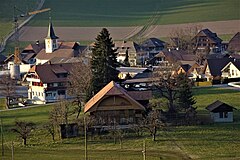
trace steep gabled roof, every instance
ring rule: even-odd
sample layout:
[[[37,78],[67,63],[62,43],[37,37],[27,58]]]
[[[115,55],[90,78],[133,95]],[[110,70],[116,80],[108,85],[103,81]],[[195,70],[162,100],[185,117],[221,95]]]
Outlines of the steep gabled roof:
[[[234,60],[230,62],[220,71],[222,71],[231,64],[233,64],[240,72],[240,60]]]
[[[237,109],[225,103],[218,100],[214,102],[206,107],[206,109],[210,111],[211,112],[221,106],[224,105],[230,108],[235,109]]]
[[[131,103],[136,105],[140,110],[145,110],[145,107],[143,106],[135,100],[128,94],[126,90],[125,90],[119,85],[112,81],[109,83],[95,95],[86,103],[84,109],[84,113],[88,112],[94,109],[96,103],[98,102],[106,96],[112,96],[117,95],[121,96],[125,98],[131,102]]]
[[[222,72],[221,71],[229,62],[233,61],[233,59],[226,57],[222,58],[208,59],[207,58],[207,63],[209,67],[210,72],[212,76],[221,76]]]
[[[240,32],[239,32],[235,34],[229,42],[228,46],[228,50],[230,51],[234,51],[239,52],[240,50]]]
[[[55,35],[52,23],[51,21],[49,24],[48,31],[48,33],[46,39],[50,39],[48,38],[52,39],[56,39],[60,38]]]
[[[164,47],[165,43],[166,42],[159,40],[161,39],[154,38],[150,38],[146,40],[140,45],[143,47]]]
[[[197,36],[201,34],[203,34],[209,38],[211,40],[213,40],[211,41],[217,44],[220,44],[222,41],[223,40],[219,38],[216,33],[211,32],[209,29],[204,29],[200,31],[197,35]]]

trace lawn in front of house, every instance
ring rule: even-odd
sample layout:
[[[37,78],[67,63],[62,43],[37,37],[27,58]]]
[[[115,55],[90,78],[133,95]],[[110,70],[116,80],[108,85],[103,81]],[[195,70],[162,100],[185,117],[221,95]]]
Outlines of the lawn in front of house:
[[[95,136],[89,136],[88,153],[90,159],[102,160],[125,159],[129,160],[142,159],[142,149],[143,141],[146,140],[146,154],[148,160],[171,159],[204,159],[210,160],[214,159],[219,160],[232,159],[236,159],[240,158],[240,139],[239,135],[240,131],[240,119],[236,118],[234,123],[213,124],[205,125],[168,127],[158,133],[156,142],[151,142],[151,137],[148,132],[144,132],[143,136],[139,137],[134,136],[133,134],[123,137],[122,149],[121,150],[118,140],[115,145],[113,139],[109,135]],[[3,121],[5,154],[6,159],[10,159],[11,155],[11,141],[14,141],[15,149],[15,159],[23,160],[26,159],[41,159],[52,160],[59,159],[70,160],[84,159],[84,137],[61,140],[57,139],[55,143],[52,142],[51,138],[41,126],[48,121],[48,114],[52,106],[50,105],[20,110],[0,112],[0,116]],[[238,98],[239,98],[240,92],[235,90],[223,89],[212,87],[205,88],[195,88],[194,92],[197,103],[198,111],[202,114],[209,114],[205,109],[206,105],[207,105],[218,99],[240,109]],[[22,148],[20,139],[16,137],[16,135],[9,131],[13,126],[15,119],[22,120],[31,121],[37,124],[37,129],[34,130],[32,136],[28,141],[28,146]],[[235,116],[240,116],[239,111],[234,111]]]

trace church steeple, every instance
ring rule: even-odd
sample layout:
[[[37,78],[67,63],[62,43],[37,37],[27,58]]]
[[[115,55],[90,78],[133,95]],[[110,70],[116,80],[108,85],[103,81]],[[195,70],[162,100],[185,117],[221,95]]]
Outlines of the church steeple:
[[[58,43],[57,39],[60,38],[56,36],[54,32],[53,26],[50,18],[49,24],[47,37],[45,39],[45,45],[46,53],[51,53],[55,50],[58,49]]]

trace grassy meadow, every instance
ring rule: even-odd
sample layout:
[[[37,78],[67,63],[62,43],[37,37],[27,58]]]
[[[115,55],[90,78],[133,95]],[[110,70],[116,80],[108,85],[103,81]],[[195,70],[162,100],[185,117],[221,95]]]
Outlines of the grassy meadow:
[[[240,0],[170,0],[166,1],[162,0],[137,0],[139,1],[131,0],[100,0],[83,0],[80,2],[76,0],[46,0],[44,7],[46,8],[50,7],[52,9],[51,16],[55,26],[125,26],[133,26],[144,25],[150,21],[154,21],[154,24],[171,24],[195,22],[229,20],[240,19],[240,15],[238,11],[240,4]],[[41,26],[48,23],[48,14],[38,14],[37,16],[30,24],[34,26]]]
[[[143,142],[145,139],[147,151],[146,154],[148,160],[170,159],[198,159],[211,160],[240,159],[240,136],[240,112],[238,110],[234,112],[235,116],[235,123],[229,123],[192,126],[175,126],[168,127],[158,132],[157,141],[152,142],[148,132],[144,132],[142,136],[138,137],[133,134],[133,133],[123,138],[122,150],[118,142],[114,144],[113,139],[106,135],[89,137],[88,150],[89,159],[96,160],[142,160],[142,148]],[[31,160],[37,159],[52,160],[60,160],[58,159],[71,160],[84,159],[84,141],[83,137],[60,140],[57,138],[56,142],[52,142],[51,138],[42,127],[43,124],[48,121],[48,114],[52,107],[52,105],[20,110],[0,112],[0,116],[3,122],[5,158],[10,160],[11,156],[11,141],[14,141],[15,150],[14,155],[16,160],[22,160],[26,159]],[[198,113],[208,115],[208,112],[204,110],[207,105],[218,99],[223,101],[239,109],[240,109],[240,101],[239,103],[240,92],[235,90],[223,89],[212,87],[205,88],[194,88],[195,97],[197,101]],[[21,140],[16,135],[9,131],[13,126],[15,119],[29,121],[36,123],[37,127],[33,132],[31,137],[28,141],[28,145],[24,148],[21,144]]]
[[[1,42],[3,38],[13,30],[14,26],[13,22],[13,18],[14,6],[16,6],[20,11],[18,11],[17,10],[16,15],[18,15],[23,14],[20,12],[21,10],[24,14],[26,12],[33,11],[35,7],[36,8],[37,5],[40,0],[20,0],[22,1],[16,0],[1,0],[0,9],[0,42]],[[19,17],[19,22],[20,22],[24,19],[20,18]]]

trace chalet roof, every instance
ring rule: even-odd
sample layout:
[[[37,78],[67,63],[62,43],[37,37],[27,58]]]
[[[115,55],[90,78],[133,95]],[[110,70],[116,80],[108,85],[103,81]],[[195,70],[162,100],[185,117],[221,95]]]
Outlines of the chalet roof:
[[[166,42],[159,40],[161,39],[154,38],[150,38],[146,40],[142,43],[141,44],[142,47],[146,48],[147,46],[147,48],[152,47],[164,47],[165,43]]]
[[[140,46],[136,43],[132,41],[114,41],[115,46],[114,48],[118,49],[117,52],[126,52],[127,48],[129,52],[138,52],[140,48]]]
[[[128,94],[126,90],[125,90],[119,85],[112,81],[108,84],[95,95],[86,103],[84,109],[84,113],[88,112],[94,109],[94,105],[102,99],[105,97],[103,96],[109,96],[118,95],[127,99],[132,103],[136,105],[140,110],[145,110],[145,107],[143,106],[135,100]]]
[[[240,72],[240,60],[233,60],[233,61],[228,63],[222,70],[225,70],[223,69],[231,64],[233,64]]]
[[[222,58],[208,59],[207,58],[207,63],[209,67],[210,72],[212,76],[221,76],[222,72],[220,71],[231,61],[233,61],[233,59],[226,57]]]
[[[37,54],[36,59],[47,60],[49,60],[55,57],[62,57],[60,58],[64,57],[66,58],[78,56],[79,52],[74,50],[75,49],[73,49],[76,44],[76,42],[60,42],[59,44],[59,48],[51,53],[46,53],[45,49],[43,49]]]
[[[233,109],[237,109],[225,103],[218,100],[214,102],[206,107],[206,109],[210,111],[211,112],[218,108],[219,107],[223,105],[226,107]]]
[[[228,50],[230,51],[233,51],[240,52],[240,32],[239,32],[235,34],[229,42],[228,46]]]
[[[62,77],[60,79],[57,75],[57,74],[62,73],[69,73],[71,71],[73,64],[71,63],[65,63],[63,64],[46,64],[33,66],[29,71],[29,73],[34,72],[38,75],[41,81],[41,82],[46,83],[60,82],[64,82],[68,81],[67,77]]]
[[[138,100],[148,100],[152,98],[153,97],[152,93],[153,92],[149,90],[147,91],[127,91],[127,92],[133,99]]]
[[[183,64],[185,65],[181,65],[181,67],[185,72],[189,72],[188,71],[191,67],[191,65],[187,64]]]
[[[195,55],[187,54],[185,51],[181,50],[170,50],[170,51],[165,49],[165,50],[160,51],[157,55],[154,56],[157,57],[165,57],[166,59],[167,60],[172,63],[176,62],[177,61],[193,61],[197,58],[196,57]]]
[[[211,32],[209,29],[204,29],[200,31],[197,35],[197,36],[203,34],[208,37],[208,38],[212,40],[212,42],[217,43],[215,44],[220,44],[222,41],[223,40],[219,38],[216,33]]]
[[[48,31],[48,33],[46,39],[50,38],[51,39],[56,39],[60,38],[55,35],[52,23],[51,21],[49,24]]]
[[[34,58],[36,55],[36,53],[28,53],[27,55],[22,58],[22,61],[26,63],[28,63],[29,59]]]
[[[30,44],[26,47],[24,49],[22,52],[22,53],[31,51],[35,53],[39,53],[40,51],[41,50],[45,47],[44,43],[38,43],[40,44],[33,43],[35,44]]]
[[[240,59],[240,53],[234,53],[230,55],[230,57],[236,59]]]

